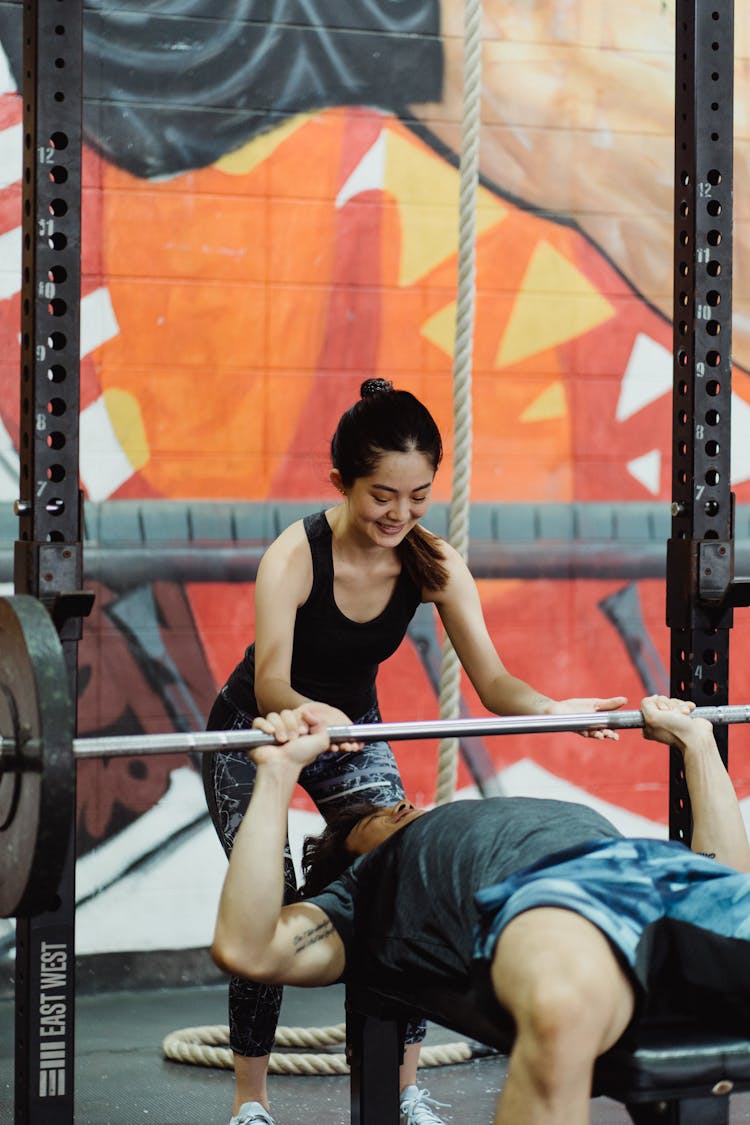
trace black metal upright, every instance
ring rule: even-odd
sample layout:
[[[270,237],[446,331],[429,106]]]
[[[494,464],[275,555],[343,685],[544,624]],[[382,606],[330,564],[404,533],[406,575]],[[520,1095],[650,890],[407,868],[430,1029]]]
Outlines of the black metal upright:
[[[34,595],[47,604],[61,636],[72,700],[77,697],[77,648],[85,599],[82,595],[81,516],[78,464],[81,181],[82,0],[25,0],[23,31],[23,219],[22,278],[19,536],[15,551],[14,576],[16,592]],[[75,812],[73,795],[70,816],[70,838],[59,842],[69,853],[56,900],[43,915],[18,920],[16,958],[15,1125],[67,1125],[74,1120],[74,974],[75,850],[73,844]]]
[[[674,696],[717,705],[727,703],[729,686],[729,639],[733,616],[733,526],[733,498],[730,486],[732,261],[732,186],[734,17],[732,0],[678,0],[676,15],[675,90],[674,354],[672,532],[668,553],[667,621],[671,629],[671,691]],[[692,819],[680,754],[673,751],[670,769],[670,836],[687,842],[691,839]],[[727,727],[717,728],[717,738],[725,763],[727,759]]]

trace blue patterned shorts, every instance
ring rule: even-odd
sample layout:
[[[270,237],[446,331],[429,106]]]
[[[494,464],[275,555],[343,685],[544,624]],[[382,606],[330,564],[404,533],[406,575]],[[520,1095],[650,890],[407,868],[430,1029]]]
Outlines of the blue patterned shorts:
[[[699,996],[731,997],[731,1005],[747,1019],[750,1014],[750,877],[690,851],[678,842],[650,839],[615,839],[595,842],[551,856],[516,873],[503,882],[480,890],[475,897],[481,918],[475,935],[474,958],[488,963],[503,930],[518,914],[541,906],[568,909],[587,919],[607,937],[641,997],[658,990],[666,974]]]

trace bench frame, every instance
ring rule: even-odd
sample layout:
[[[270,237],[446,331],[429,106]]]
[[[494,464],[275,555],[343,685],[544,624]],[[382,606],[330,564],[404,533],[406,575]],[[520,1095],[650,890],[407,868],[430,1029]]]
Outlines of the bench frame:
[[[597,1062],[592,1096],[606,1096],[623,1103],[635,1125],[729,1125],[729,1093],[750,1089],[750,1039],[690,1029],[656,1028],[644,1029],[634,1047],[616,1046]],[[351,1073],[351,1125],[399,1125],[398,1067],[401,1061],[404,1026],[414,1018],[415,1006],[366,987],[346,985],[347,1054]],[[480,1013],[473,1030],[465,1018],[441,1018],[442,1013],[455,1011],[448,996],[433,1006],[443,1011],[424,1012],[424,1004],[418,1006],[429,1019],[507,1054],[511,1044],[501,1030],[493,1030]]]

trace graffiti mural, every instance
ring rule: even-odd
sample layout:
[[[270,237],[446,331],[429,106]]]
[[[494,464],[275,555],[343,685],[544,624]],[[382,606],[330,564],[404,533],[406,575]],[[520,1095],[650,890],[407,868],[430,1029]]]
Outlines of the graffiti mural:
[[[209,0],[174,0],[157,4],[86,0],[85,14],[81,418],[81,476],[87,499],[118,518],[122,501],[139,502],[155,522],[168,502],[332,504],[326,445],[340,413],[354,400],[363,377],[381,374],[422,397],[437,418],[448,446],[434,494],[448,501],[452,467],[452,370],[456,285],[462,4],[455,0],[275,0],[237,0],[218,15]],[[485,6],[481,179],[478,201],[472,498],[476,503],[624,503],[669,500],[671,424],[672,50],[674,4],[632,0],[627,11],[591,0],[513,5],[491,0]],[[79,772],[79,886],[84,951],[201,946],[208,937],[223,860],[206,821],[195,762],[170,757],[84,763]],[[96,581],[96,604],[80,649],[79,729],[83,735],[200,729],[218,686],[253,635],[252,581],[185,581],[166,552],[161,573],[142,580]],[[498,649],[511,670],[555,696],[627,693],[633,707],[644,691],[667,686],[663,583],[590,580],[570,575],[556,580],[482,580],[483,605]],[[499,739],[486,747],[507,791],[576,792],[612,807],[623,826],[663,832],[666,816],[666,763],[632,735],[624,756],[573,736]],[[21,153],[21,4],[0,1],[0,492],[5,503],[17,496]],[[738,503],[750,502],[750,281],[743,270],[748,248],[748,58],[738,9],[733,481]],[[436,693],[429,661],[413,636],[382,671],[380,701],[386,718],[436,718]],[[436,746],[414,742],[397,748],[408,792],[417,802],[434,799]],[[747,640],[741,628],[734,633],[732,697],[748,698]],[[293,832],[317,821],[300,795]],[[750,772],[737,761],[740,794],[750,793]],[[482,708],[464,683],[465,707],[478,716]],[[132,911],[134,882],[145,908]],[[464,764],[459,785],[473,781]]]

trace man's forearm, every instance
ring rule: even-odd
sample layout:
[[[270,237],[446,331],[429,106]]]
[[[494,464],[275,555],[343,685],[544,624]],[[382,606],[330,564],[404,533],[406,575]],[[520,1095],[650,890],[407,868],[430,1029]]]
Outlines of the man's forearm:
[[[300,771],[288,762],[280,761],[259,766],[252,798],[235,840],[229,866],[221,896],[214,941],[214,949],[224,961],[233,949],[241,951],[244,958],[260,960],[271,945],[282,909],[284,890],[284,855],[289,804]]]
[[[690,720],[697,729],[685,739],[682,752],[687,786],[691,801],[693,820],[692,850],[714,856],[718,861],[743,871],[750,871],[750,848],[744,823],[732,782],[721,759],[712,732],[699,720]]]

